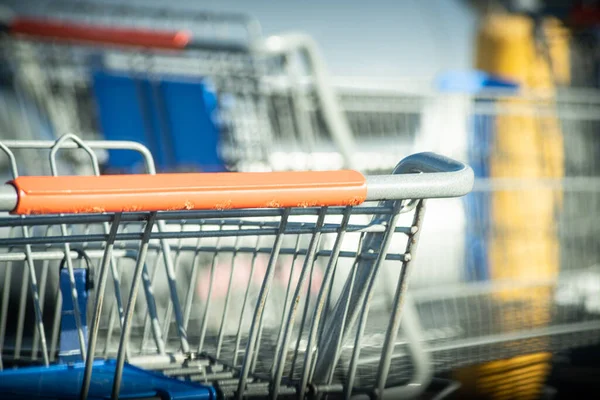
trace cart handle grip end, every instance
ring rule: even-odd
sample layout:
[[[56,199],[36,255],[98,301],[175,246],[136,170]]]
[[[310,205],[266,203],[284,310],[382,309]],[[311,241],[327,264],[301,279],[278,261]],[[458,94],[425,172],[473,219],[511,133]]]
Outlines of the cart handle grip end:
[[[474,172],[468,165],[450,158],[431,152],[424,152],[411,155],[403,159],[396,167],[391,175],[367,176],[367,200],[444,198],[461,197],[467,194],[472,190],[474,183]]]
[[[10,183],[0,186],[0,211],[7,212],[12,212],[16,208],[18,201],[18,196],[16,188]]]

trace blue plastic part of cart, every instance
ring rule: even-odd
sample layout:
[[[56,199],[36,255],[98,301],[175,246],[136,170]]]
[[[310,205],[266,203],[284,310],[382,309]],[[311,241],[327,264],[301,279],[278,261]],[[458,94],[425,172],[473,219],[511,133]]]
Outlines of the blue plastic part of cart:
[[[490,196],[488,192],[482,191],[474,191],[465,197],[466,207],[467,229],[466,236],[466,272],[468,281],[489,281],[488,250],[487,242],[491,227],[490,221],[491,217]],[[468,132],[468,162],[477,178],[485,178],[490,176],[489,165],[489,158],[495,134],[495,118],[490,115],[474,115],[470,121],[471,126]],[[487,100],[475,100],[479,103]]]
[[[484,90],[497,89],[508,91],[514,90],[515,91],[519,89],[518,83],[504,78],[492,75],[482,71],[472,70],[474,71],[449,71],[439,75],[435,81],[435,87],[442,92],[454,92],[475,94]]]
[[[102,132],[106,140],[128,140],[143,143],[152,153],[158,170],[163,172],[183,169],[199,171],[214,172],[225,171],[225,166],[219,153],[220,129],[216,94],[209,81],[202,78],[184,78],[176,76],[149,76],[99,70],[93,73],[92,80]],[[142,164],[142,157],[134,152],[118,151],[109,151],[109,167],[118,171],[135,172]]]
[[[465,278],[470,281],[485,281],[490,279],[488,260],[488,238],[491,227],[491,217],[490,196],[488,192],[475,190],[465,197],[467,223],[465,256],[466,262]],[[451,71],[438,76],[435,83],[436,87],[440,92],[476,95],[481,92],[492,90],[500,90],[508,95],[519,91],[519,85],[515,82],[480,71]],[[489,161],[496,132],[495,117],[491,114],[475,114],[470,121],[467,142],[468,163],[473,170],[476,178],[490,178],[490,168]],[[486,102],[493,106],[493,99],[475,99],[476,105]]]
[[[48,367],[30,367],[0,371],[0,399],[51,399],[72,400],[79,399],[79,394],[82,384],[85,366],[80,362],[73,364],[61,364]],[[176,400],[212,400],[217,398],[215,388],[186,381],[177,380],[154,372],[147,371],[125,363],[120,393],[120,399],[135,399],[157,397]],[[94,361],[88,400],[110,399],[116,364],[114,360]]]
[[[61,363],[68,363],[81,361],[82,357],[79,338],[76,321],[73,298],[71,292],[70,276],[67,268],[60,269],[60,276],[59,280],[62,299],[60,342],[59,359]],[[87,280],[88,269],[74,268],[73,270],[74,276],[82,328],[85,341],[85,348],[87,348],[87,339],[88,335],[87,320],[87,305],[88,301]]]

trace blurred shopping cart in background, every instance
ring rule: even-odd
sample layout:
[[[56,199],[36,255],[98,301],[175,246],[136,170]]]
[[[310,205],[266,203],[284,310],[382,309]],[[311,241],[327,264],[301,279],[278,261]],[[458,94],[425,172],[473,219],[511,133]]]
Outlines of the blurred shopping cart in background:
[[[333,141],[337,150],[342,150],[344,159],[336,165],[351,165],[349,131],[328,81],[327,71],[315,45],[308,36],[295,34],[262,38],[259,24],[244,15],[220,13],[182,12],[123,6],[106,7],[85,3],[53,3],[37,15],[8,18],[3,43],[6,55],[20,79],[18,89],[32,95],[49,116],[55,132],[80,132],[91,139],[100,136],[109,139],[135,139],[148,145],[155,156],[160,169],[186,166],[213,170],[226,167],[240,170],[269,168],[269,156],[277,149],[285,149],[288,155],[299,151],[304,154],[327,147],[313,136],[308,103],[316,104],[321,124],[327,127],[325,143]],[[314,84],[307,95],[295,79],[299,68],[307,68]],[[132,164],[130,159],[112,161],[117,168]]]
[[[128,6],[99,6],[89,2],[68,3],[54,2],[26,18],[8,18],[5,23],[9,27],[3,41],[6,57],[19,76],[17,90],[34,98],[48,116],[55,133],[78,132],[87,138],[125,139],[143,142],[154,153],[159,168],[227,168],[239,170],[265,169],[334,169],[351,166],[364,170],[392,170],[399,155],[408,154],[419,122],[419,105],[409,93],[399,102],[396,97],[388,98],[385,91],[372,91],[369,86],[337,84],[330,77],[316,44],[307,35],[295,34],[261,37],[259,23],[244,14],[188,12]],[[119,160],[111,159],[110,164],[120,168],[133,163],[124,153]],[[67,24],[57,30],[58,23]]]

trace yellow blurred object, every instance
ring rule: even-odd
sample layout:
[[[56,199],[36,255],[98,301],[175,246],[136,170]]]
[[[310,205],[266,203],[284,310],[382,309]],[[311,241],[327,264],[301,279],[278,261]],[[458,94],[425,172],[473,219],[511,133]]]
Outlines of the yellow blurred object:
[[[497,399],[534,399],[538,398],[546,376],[549,370],[549,362],[551,355],[547,353],[530,354],[505,360],[494,361],[483,365],[464,368],[456,372],[455,378],[462,382],[463,386],[458,398],[471,397],[483,397]]]
[[[554,113],[555,84],[567,84],[570,79],[569,41],[567,32],[558,20],[548,18],[543,21],[543,30],[547,40],[549,57],[540,52],[533,35],[533,21],[527,16],[496,14],[484,17],[477,38],[476,68],[518,82],[524,90],[534,94],[520,99],[510,98],[499,100],[495,106],[512,110],[496,117],[496,131],[493,140],[493,153],[489,160],[490,178],[560,178],[564,176],[563,139],[559,123]],[[553,190],[529,189],[514,191],[496,191],[491,194],[491,216],[493,229],[488,240],[489,248],[488,263],[491,280],[508,280],[516,283],[557,277],[559,269],[559,247],[555,216],[562,203],[561,195]],[[550,353],[536,353],[458,370],[455,376],[463,383],[462,396],[502,399],[535,399],[540,395],[549,367]],[[494,294],[494,299],[507,305],[499,325],[508,332],[516,329],[525,322],[532,327],[543,327],[550,321],[551,287],[539,287],[526,290],[502,290]],[[539,339],[535,349],[548,347],[547,339]]]
[[[543,31],[548,42],[552,66],[548,65],[546,57],[536,49],[536,44],[533,36],[534,26],[533,22],[529,17],[517,15],[499,14],[494,14],[483,17],[476,43],[476,68],[497,75],[516,80],[526,88],[545,89],[554,89],[554,82],[565,84],[570,81],[569,37],[568,32],[559,21],[553,18],[546,18],[543,22]]]

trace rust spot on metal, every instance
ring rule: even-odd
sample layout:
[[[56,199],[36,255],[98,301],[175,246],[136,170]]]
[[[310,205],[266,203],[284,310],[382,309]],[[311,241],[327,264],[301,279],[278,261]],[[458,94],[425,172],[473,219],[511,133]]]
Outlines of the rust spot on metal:
[[[85,208],[67,210],[69,211],[65,212],[71,214],[90,213],[100,213],[105,212],[105,209],[101,207],[84,207]],[[43,210],[39,210],[42,211],[43,214]]]
[[[215,205],[215,209],[220,211],[225,210],[227,210],[232,208],[232,204],[231,200],[228,200],[222,203],[219,203]]]
[[[317,201],[305,201],[297,204],[297,207],[306,208],[310,207],[314,207],[317,206]]]
[[[194,203],[193,203],[189,200],[184,203],[185,204],[173,206],[167,208],[166,211],[188,210],[190,210],[194,208]]]
[[[281,204],[275,200],[272,200],[266,203],[266,207],[271,208],[280,208],[281,206]]]
[[[351,198],[347,201],[347,205],[352,206],[356,206],[364,202],[365,198],[363,197],[357,197],[359,196]]]

